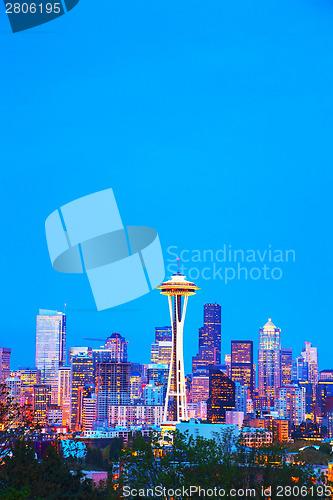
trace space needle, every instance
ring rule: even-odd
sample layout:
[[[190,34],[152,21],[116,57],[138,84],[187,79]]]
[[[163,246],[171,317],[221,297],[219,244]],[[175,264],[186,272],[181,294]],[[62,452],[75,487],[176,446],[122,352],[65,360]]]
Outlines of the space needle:
[[[186,390],[184,368],[183,345],[183,330],[188,298],[189,296],[194,295],[199,288],[192,282],[186,280],[186,276],[178,271],[178,272],[172,275],[170,280],[162,283],[157,289],[161,290],[160,294],[168,296],[169,307],[172,327],[172,346],[167,389],[164,411],[163,423],[174,423],[188,420],[188,416],[186,398]]]

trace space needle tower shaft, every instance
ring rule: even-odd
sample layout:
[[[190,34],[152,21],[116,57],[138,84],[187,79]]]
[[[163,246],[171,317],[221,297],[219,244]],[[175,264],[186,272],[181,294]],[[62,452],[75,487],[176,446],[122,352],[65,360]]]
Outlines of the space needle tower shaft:
[[[194,295],[199,288],[193,282],[187,281],[184,275],[178,271],[178,272],[172,275],[171,280],[164,282],[157,288],[161,290],[161,295],[168,295],[168,299],[172,328],[172,347],[167,389],[164,411],[164,415],[163,422],[178,422],[188,420],[187,404],[186,399],[186,389],[184,369],[183,344],[183,330],[188,298],[190,295]]]

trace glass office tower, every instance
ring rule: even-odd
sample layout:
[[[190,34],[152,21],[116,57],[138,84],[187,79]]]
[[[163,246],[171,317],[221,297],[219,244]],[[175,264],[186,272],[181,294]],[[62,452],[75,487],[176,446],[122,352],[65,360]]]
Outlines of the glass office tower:
[[[266,399],[267,407],[272,407],[280,385],[280,359],[281,337],[281,330],[275,326],[269,317],[268,322],[259,331],[259,344],[258,367],[258,382],[259,396]]]
[[[58,369],[65,364],[66,350],[66,316],[62,312],[51,310],[40,309],[37,317],[36,340],[36,367],[41,371],[41,380],[42,384],[47,384],[51,385],[52,403],[57,403],[58,397]]]

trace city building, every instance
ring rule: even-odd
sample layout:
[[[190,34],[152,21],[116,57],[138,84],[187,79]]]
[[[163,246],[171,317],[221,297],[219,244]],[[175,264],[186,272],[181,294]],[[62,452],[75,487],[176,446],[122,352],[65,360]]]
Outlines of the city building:
[[[188,299],[189,296],[194,295],[198,287],[192,282],[186,281],[185,275],[178,272],[172,275],[171,280],[164,282],[157,288],[161,290],[161,294],[168,297],[171,322],[173,326],[172,341],[172,350],[167,390],[164,413],[164,421],[178,422],[188,419],[187,409],[183,351],[183,330]]]
[[[79,356],[93,357],[92,356],[92,349],[91,347],[83,346],[75,346],[68,349],[68,365],[70,365],[72,357]]]
[[[313,384],[314,389],[318,381],[318,359],[317,348],[312,346],[312,344],[308,342],[305,342],[305,347],[302,351],[302,355],[308,366],[308,381],[312,384]]]
[[[245,385],[244,385],[239,382],[235,382],[235,410],[239,412],[243,412],[245,415],[247,412],[248,398],[249,388]]]
[[[51,310],[40,309],[37,316],[36,339],[36,367],[41,371],[41,383],[51,385],[52,391],[52,402],[57,404],[58,396],[58,369],[65,364],[66,350],[66,316],[62,312]]]
[[[11,399],[14,404],[20,405],[21,401],[21,378],[16,376],[6,377],[5,383],[8,389],[8,395]]]
[[[227,412],[226,410],[226,424],[231,425],[237,425],[239,429],[241,429],[243,425],[244,417],[244,412],[242,411],[233,411],[228,410]]]
[[[170,365],[171,361],[172,343],[171,341],[160,341],[151,344],[151,363],[166,364]]]
[[[96,417],[97,403],[96,394],[92,394],[89,396],[83,397],[82,404],[82,431],[85,431],[92,430]]]
[[[10,378],[10,364],[11,350],[10,348],[0,347],[0,383],[5,383],[5,381],[9,376]]]
[[[164,395],[163,386],[161,385],[156,386],[153,384],[148,384],[143,387],[143,397],[144,405],[150,406],[155,405],[164,405]]]
[[[221,306],[215,302],[214,304],[208,303],[204,305],[204,326],[199,329],[199,346],[198,355],[192,358],[192,372],[195,373],[198,367],[201,367],[209,365],[217,365],[221,364]]]
[[[140,374],[138,373],[132,373],[131,371],[130,380],[130,393],[131,403],[134,404],[140,400],[141,400],[142,396],[142,378]]]
[[[209,376],[205,373],[201,374],[197,372],[196,374],[193,374],[191,388],[191,396],[192,403],[197,403],[202,401],[206,401],[209,397]]]
[[[46,425],[48,417],[47,409],[49,404],[51,403],[52,387],[50,384],[35,384],[33,387],[33,405],[34,423],[41,425]]]
[[[71,360],[71,430],[79,431],[82,427],[82,406],[84,393],[83,392],[86,387],[92,387],[94,383],[93,372],[93,360],[91,357],[81,356],[74,356]]]
[[[305,417],[305,389],[296,385],[286,385],[278,388],[278,396],[276,402],[276,410],[278,411],[280,418],[289,420],[292,424],[299,425],[304,421]]]
[[[28,405],[33,405],[33,385],[41,383],[41,375],[40,371],[36,368],[30,368],[20,368],[19,372],[19,376],[21,381],[21,406]]]
[[[47,424],[50,426],[54,426],[59,427],[57,426],[62,426],[63,418],[63,411],[61,407],[57,405],[49,403],[47,407]]]
[[[155,327],[155,342],[163,342],[167,341],[171,342],[172,340],[172,327],[170,326],[165,326],[163,327]]]
[[[64,366],[59,368],[58,375],[58,406],[62,408],[62,412],[63,420],[62,425],[70,427],[71,403],[71,366]]]
[[[231,368],[230,377],[234,382],[238,382],[248,387],[251,395],[254,390],[254,386],[255,382],[254,377],[253,341],[247,340],[239,340],[237,341],[231,341]]]
[[[126,341],[124,337],[118,333],[112,333],[107,339],[105,343],[105,349],[111,351],[112,355],[111,362],[122,362],[127,363],[127,347],[128,341]]]
[[[259,331],[259,342],[258,365],[258,381],[259,397],[265,398],[267,407],[274,406],[274,401],[280,386],[280,364],[281,330],[275,326],[269,317],[268,322]]]
[[[116,405],[117,406],[111,405],[109,412],[109,426],[113,428],[117,426],[127,427],[134,426],[144,426],[153,425],[155,426],[163,423],[164,409],[163,405],[158,406],[158,405],[149,406],[145,405],[130,406]]]
[[[226,411],[235,410],[235,383],[222,372],[218,369],[212,366],[211,365],[209,372],[209,397],[207,401],[207,420],[212,423],[226,423]]]
[[[97,405],[97,421],[107,423],[110,417],[110,406],[125,406],[130,405],[130,379],[131,367],[130,363],[98,363],[96,370],[96,383]]]
[[[280,353],[280,371],[281,379],[280,384],[281,386],[285,385],[289,385],[292,384],[292,364],[293,366],[292,349],[290,348],[281,348]]]

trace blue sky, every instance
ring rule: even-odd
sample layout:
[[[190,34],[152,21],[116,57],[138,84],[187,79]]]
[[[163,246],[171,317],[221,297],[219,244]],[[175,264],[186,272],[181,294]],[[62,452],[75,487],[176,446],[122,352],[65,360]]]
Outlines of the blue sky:
[[[35,319],[39,307],[61,309],[66,301],[68,316],[68,345],[84,345],[83,337],[104,337],[117,330],[128,338],[130,361],[148,362],[155,326],[169,324],[166,300],[156,291],[123,306],[103,312],[94,311],[94,303],[87,281],[81,276],[58,274],[50,267],[43,225],[48,215],[64,203],[93,192],[113,187],[124,224],[152,226],[158,230],[166,258],[169,245],[184,249],[221,249],[225,243],[235,249],[294,249],[296,261],[281,265],[282,280],[233,280],[226,285],[220,280],[196,279],[201,290],[190,300],[185,330],[185,364],[189,372],[191,355],[196,354],[204,302],[219,302],[222,306],[222,353],[230,352],[230,339],[250,338],[257,342],[259,329],[270,317],[282,330],[282,344],[298,355],[306,339],[319,348],[320,368],[333,368],[331,351],[332,271],[332,221],[333,2],[326,0],[253,0],[167,1],[81,0],[77,7],[64,16],[44,26],[13,35],[1,4],[0,31],[2,50],[0,133],[2,223],[1,268],[1,311],[0,345],[12,347],[13,367],[34,365]]]

